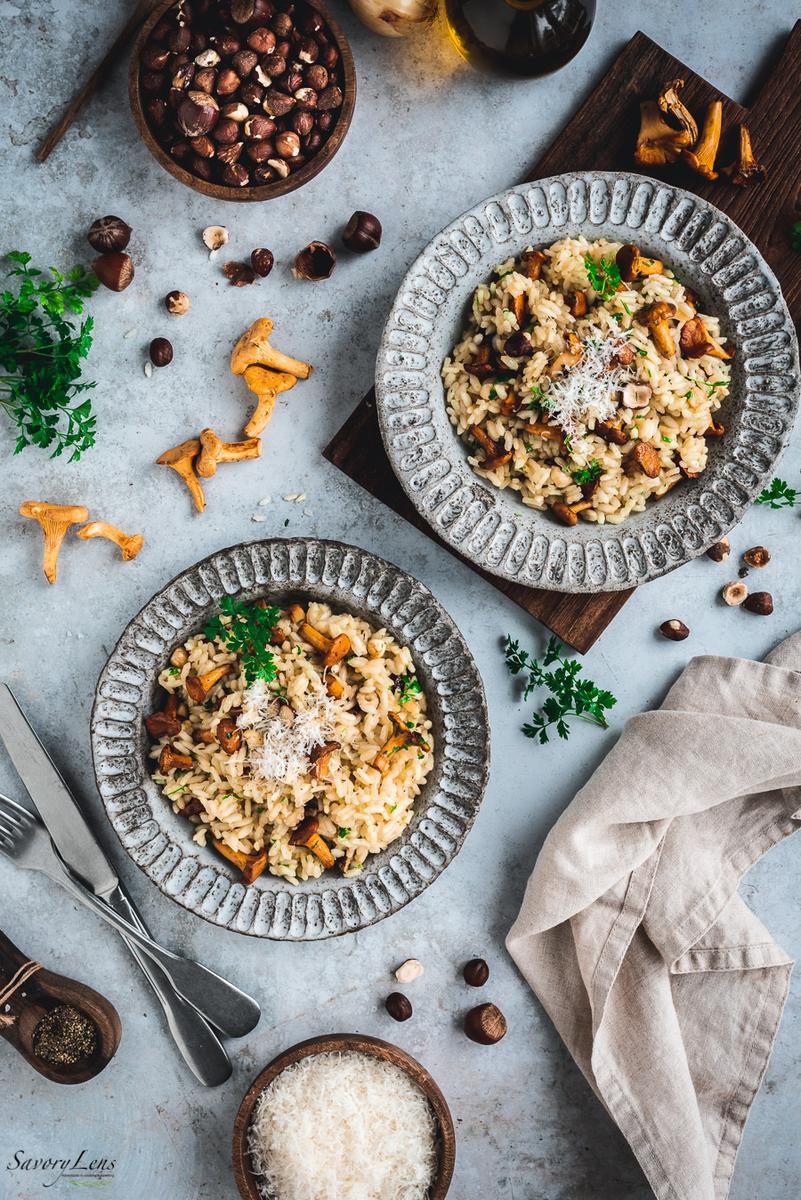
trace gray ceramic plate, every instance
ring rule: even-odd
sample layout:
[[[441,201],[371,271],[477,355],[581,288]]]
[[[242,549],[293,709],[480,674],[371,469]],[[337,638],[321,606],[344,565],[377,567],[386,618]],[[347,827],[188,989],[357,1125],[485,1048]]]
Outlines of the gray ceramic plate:
[[[569,592],[616,591],[658,577],[705,551],[731,528],[764,485],[789,436],[798,403],[799,369],[796,335],[778,283],[757,249],[727,216],[705,200],[680,189],[633,174],[592,172],[567,174],[516,187],[476,206],[450,225],[424,250],[405,278],[386,326],[377,362],[376,387],[381,428],[390,462],[415,508],[453,549],[481,568],[520,584]],[[722,330],[736,345],[732,390],[720,412],[728,434],[710,446],[709,466],[700,479],[688,481],[619,526],[580,523],[570,530],[556,524],[551,516],[524,507],[515,493],[499,491],[474,474],[446,413],[440,370],[467,319],[472,292],[500,262],[529,246],[542,246],[578,235],[636,242],[645,253],[664,259],[702,299],[705,310],[720,317]]]
[[[393,565],[359,549],[334,542],[306,539],[276,539],[239,545],[213,555],[175,577],[127,626],[98,680],[91,725],[96,781],[112,824],[127,852],[164,893],[204,919],[242,933],[284,940],[319,939],[363,928],[397,911],[426,888],[458,853],[481,804],[489,769],[489,732],[483,685],[472,656],[454,622],[424,585]],[[159,675],[174,648],[203,626],[225,593],[247,599],[265,596],[280,604],[292,598],[317,599],[383,626],[410,649],[429,702],[436,743],[434,768],[417,802],[413,823],[387,851],[372,858],[357,880],[333,876],[293,886],[267,874],[248,887],[215,851],[198,847],[191,839],[191,825],[173,811],[149,776],[146,758],[149,740],[142,720],[156,707]]]

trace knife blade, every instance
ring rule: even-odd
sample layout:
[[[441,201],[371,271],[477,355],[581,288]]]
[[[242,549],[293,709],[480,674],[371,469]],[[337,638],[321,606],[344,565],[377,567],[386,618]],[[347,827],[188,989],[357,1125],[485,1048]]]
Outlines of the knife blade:
[[[0,682],[0,737],[19,776],[32,798],[59,852],[66,863],[97,896],[109,896],[119,884],[118,877],[57,768],[26,718],[9,687]]]

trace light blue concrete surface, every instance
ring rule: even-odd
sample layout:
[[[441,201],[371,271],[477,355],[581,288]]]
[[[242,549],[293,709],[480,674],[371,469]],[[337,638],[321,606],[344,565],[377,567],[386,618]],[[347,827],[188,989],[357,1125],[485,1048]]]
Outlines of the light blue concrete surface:
[[[315,1033],[352,1029],[390,1038],[420,1058],[440,1081],[453,1110],[460,1142],[453,1200],[645,1200],[650,1193],[630,1152],[593,1097],[501,947],[537,850],[554,819],[608,749],[627,717],[658,701],[692,652],[760,656],[800,623],[799,513],[752,510],[731,537],[736,550],[767,543],[774,557],[763,578],[777,602],[769,621],[724,608],[716,595],[733,570],[702,559],[639,591],[587,659],[588,673],[620,696],[610,734],[580,726],[568,744],[534,747],[517,731],[524,716],[498,647],[507,631],[537,647],[543,632],[500,595],[325,464],[319,452],[367,388],[385,312],[408,264],[436,231],[470,204],[521,178],[626,39],[639,27],[741,101],[798,13],[785,0],[615,3],[601,1],[596,29],[581,56],[552,80],[506,85],[473,74],[444,42],[388,43],[370,35],[338,1],[356,58],[360,93],[351,133],[333,164],[304,191],[262,206],[214,204],[171,181],[136,138],[121,68],[44,167],[32,161],[35,141],[119,25],[118,6],[95,0],[0,0],[0,95],[3,105],[0,249],[29,248],[38,260],[65,266],[88,256],[83,233],[95,216],[116,212],[134,225],[135,284],[121,296],[103,292],[92,304],[98,330],[88,369],[97,381],[98,445],[75,467],[30,450],[12,460],[9,431],[0,425],[5,454],[0,489],[0,667],[89,807],[105,843],[155,932],[257,994],[265,1015],[255,1035],[232,1047],[235,1077],[215,1093],[198,1088],[172,1048],[150,993],[116,938],[56,888],[0,863],[0,925],[28,953],[103,990],[124,1014],[124,1040],[113,1064],[99,1080],[71,1091],[46,1084],[0,1044],[0,1197],[11,1200],[73,1194],[64,1182],[44,1191],[54,1173],[13,1170],[14,1156],[105,1156],[118,1164],[105,1194],[117,1200],[234,1200],[228,1149],[233,1116],[250,1079],[278,1050]],[[93,686],[109,649],[132,614],[176,572],[217,548],[285,530],[356,541],[424,579],[463,627],[486,681],[493,732],[493,774],[483,809],[460,857],[426,894],[386,923],[331,943],[294,946],[248,940],[205,924],[166,901],[126,859],[106,824],[92,783],[88,727]],[[151,464],[158,453],[208,423],[235,436],[246,400],[225,366],[232,339],[262,310],[275,319],[277,345],[316,364],[316,375],[279,404],[260,462],[222,470],[208,488],[208,511],[196,518],[175,476]],[[746,1130],[732,1200],[796,1200],[801,1189],[798,1083],[801,985],[795,980],[766,1082]],[[138,561],[121,565],[101,542],[65,548],[55,589],[40,575],[40,532],[15,514],[22,498],[84,501],[94,514],[146,535]],[[774,850],[746,881],[745,896],[790,953],[801,952],[799,841]],[[316,286],[293,281],[287,263],[310,238],[332,240],[355,206],[371,209],[384,221],[385,238],[377,255],[341,261],[331,281]],[[489,959],[493,976],[485,992],[509,1017],[510,1035],[493,1049],[467,1043],[456,1024],[474,997],[460,980],[459,966],[476,953]],[[231,290],[203,251],[198,232],[217,221],[230,227],[232,257],[267,244],[279,265],[253,289]],[[426,965],[425,976],[409,987],[415,1018],[401,1028],[381,1008],[395,965],[413,954]],[[145,346],[158,333],[173,338],[175,363],[147,380],[142,371]],[[659,622],[675,615],[692,627],[691,640],[676,645],[654,636]],[[194,308],[180,321],[165,315],[160,300],[173,287],[189,292]],[[796,438],[780,473],[798,483],[801,461]],[[20,792],[12,770],[2,758],[0,787]],[[304,491],[305,504],[285,503],[280,496]],[[335,1171],[337,1147],[321,1150]]]

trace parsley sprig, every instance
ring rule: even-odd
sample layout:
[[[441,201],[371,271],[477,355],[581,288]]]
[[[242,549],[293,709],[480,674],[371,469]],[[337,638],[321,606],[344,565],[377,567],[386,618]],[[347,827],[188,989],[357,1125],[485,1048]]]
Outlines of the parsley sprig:
[[[622,283],[619,268],[614,260],[603,258],[597,262],[588,254],[583,257],[585,266],[590,285],[603,301],[611,300],[615,294],[620,288]]]
[[[51,280],[41,271],[30,266],[31,254],[15,251],[7,256],[12,265],[6,275],[18,282],[17,295],[10,289],[0,292],[0,403],[17,427],[15,454],[30,445],[52,450],[53,458],[71,449],[70,461],[76,461],[95,441],[95,423],[90,400],[84,396],[96,384],[80,381],[81,362],[87,355],[92,343],[93,318],[87,317],[78,325],[68,319],[66,313],[82,314],[85,300],[99,286],[96,277],[78,265],[65,275],[50,267]]]
[[[577,717],[605,729],[609,727],[605,715],[618,701],[612,693],[598,688],[592,680],[581,678],[582,666],[578,660],[564,658],[562,652],[564,648],[556,637],[550,638],[542,661],[531,657],[528,652],[520,648],[519,642],[507,636],[505,647],[505,659],[508,670],[515,676],[523,672],[528,675],[523,691],[523,698],[527,699],[536,688],[544,687],[551,693],[543,702],[541,710],[532,714],[531,722],[521,726],[525,736],[544,744],[549,741],[549,732],[554,726],[559,737],[566,740],[570,737],[569,717]],[[555,670],[547,670],[555,665]]]
[[[421,684],[414,673],[409,672],[399,677],[396,687],[399,695],[399,704],[404,705],[414,697],[420,695],[422,691]]]
[[[798,498],[798,489],[792,487],[785,481],[776,477],[771,482],[768,488],[764,489],[756,499],[755,503],[767,506],[772,509],[791,508],[795,506]]]
[[[277,671],[270,645],[270,635],[281,614],[281,609],[272,606],[263,607],[236,601],[230,596],[223,596],[220,601],[221,616],[212,618],[204,628],[204,635],[210,640],[219,639],[227,648],[238,655],[245,677],[246,684],[250,686],[258,679],[270,682],[276,678]]]

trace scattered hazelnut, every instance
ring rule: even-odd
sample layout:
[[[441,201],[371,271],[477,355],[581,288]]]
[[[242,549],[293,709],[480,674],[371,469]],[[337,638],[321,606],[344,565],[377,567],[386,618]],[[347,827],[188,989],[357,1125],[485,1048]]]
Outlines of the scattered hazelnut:
[[[403,1022],[411,1018],[413,1014],[413,1009],[411,1003],[405,995],[396,992],[390,994],[385,1001],[385,1008],[390,1017],[399,1022]]]
[[[676,641],[683,641],[689,636],[690,632],[689,628],[681,621],[677,619],[671,619],[662,623],[659,628],[659,631],[665,639]]]
[[[336,263],[336,256],[332,249],[322,242],[314,241],[300,251],[295,260],[293,272],[297,278],[312,281],[319,281],[329,278],[333,271]]]
[[[486,1003],[472,1009],[466,1014],[464,1022],[464,1030],[469,1039],[480,1044],[491,1045],[501,1040],[507,1034],[507,1022],[501,1011],[494,1004]]]
[[[743,605],[744,609],[757,615],[767,616],[773,614],[774,608],[772,595],[766,591],[759,591],[751,594],[744,600]]]
[[[465,966],[463,970],[463,977],[468,985],[474,987],[480,987],[485,985],[489,978],[489,968],[484,959],[477,958],[469,961]]]
[[[201,235],[204,243],[211,253],[217,251],[223,246],[228,243],[229,239],[228,231],[225,227],[219,226],[212,226],[204,228]]]
[[[748,589],[746,584],[738,581],[731,581],[724,586],[721,593],[722,598],[727,605],[734,606],[742,604],[748,595]]]
[[[223,272],[228,279],[231,286],[242,287],[251,284],[255,282],[255,274],[253,269],[244,262],[236,261],[226,262],[223,268]]]
[[[347,248],[356,253],[365,253],[377,249],[380,244],[382,235],[382,227],[380,222],[376,217],[369,213],[357,210],[351,216],[343,232],[343,241]]]
[[[102,254],[92,262],[92,269],[99,280],[103,285],[111,290],[119,292],[128,287],[134,276],[134,266],[131,258],[127,253],[121,252]]]
[[[191,300],[185,292],[178,290],[173,290],[167,294],[164,301],[167,311],[173,315],[185,315],[191,306]]]
[[[274,264],[274,257],[271,251],[265,248],[257,248],[252,251],[250,259],[253,270],[261,277],[267,277],[270,273]]]
[[[130,240],[132,230],[130,226],[120,218],[115,216],[106,216],[93,222],[86,237],[93,249],[103,254],[125,250]]]
[[[743,555],[743,559],[750,567],[759,568],[765,567],[771,560],[770,552],[763,546],[756,546],[745,551]]]
[[[149,348],[149,356],[151,361],[155,367],[164,367],[170,364],[173,358],[173,348],[168,339],[161,337],[156,337],[151,342]]]
[[[424,973],[424,969],[421,963],[415,959],[410,959],[403,962],[396,970],[394,974],[397,981],[401,983],[409,983],[420,977]]]
[[[728,538],[724,538],[710,546],[706,553],[709,558],[716,562],[720,562],[724,561],[729,557],[730,551],[730,544]]]

